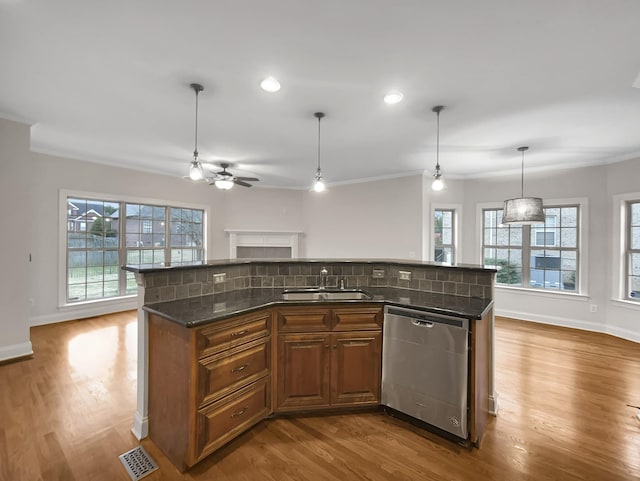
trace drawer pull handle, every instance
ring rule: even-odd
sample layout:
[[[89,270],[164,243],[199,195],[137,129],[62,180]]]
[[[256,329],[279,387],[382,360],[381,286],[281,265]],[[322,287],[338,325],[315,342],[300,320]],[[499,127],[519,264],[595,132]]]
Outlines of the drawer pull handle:
[[[244,330],[231,333],[231,337],[235,337],[243,335],[248,333],[250,331],[246,329]]]
[[[243,415],[249,408],[250,407],[246,406],[245,407],[233,413],[230,417],[233,418]]]
[[[233,373],[240,372],[246,369],[249,365],[250,364],[243,364],[243,365],[236,367],[232,368],[231,371]]]

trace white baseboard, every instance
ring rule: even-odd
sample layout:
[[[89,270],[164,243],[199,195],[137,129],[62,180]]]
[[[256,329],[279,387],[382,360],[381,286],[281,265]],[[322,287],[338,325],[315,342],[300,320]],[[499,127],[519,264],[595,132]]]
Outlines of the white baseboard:
[[[495,310],[495,315],[545,324],[607,334],[636,342],[640,342],[640,333],[604,324],[579,320],[575,319],[537,314],[533,314],[524,312],[498,309]]]
[[[80,304],[76,306],[67,306],[59,308],[57,312],[53,313],[36,316],[32,316],[28,319],[30,327],[84,318],[135,309],[138,307],[136,298],[132,297],[115,301],[106,301],[98,303],[94,303]]]
[[[607,325],[604,332],[605,332],[611,335],[635,342],[640,343],[640,332],[636,332],[632,331],[622,328],[614,326]]]
[[[17,358],[28,356],[33,354],[32,345],[30,341],[26,342],[0,347],[0,361],[5,361]]]
[[[146,438],[148,435],[149,424],[148,417],[142,415],[136,411],[134,415],[133,426],[131,430],[135,437],[139,440]]]
[[[603,332],[604,325],[597,323],[562,317],[556,316],[551,316],[537,313],[535,314],[525,312],[500,309],[496,309],[495,314],[497,316],[507,317],[539,323],[585,330],[597,332]]]

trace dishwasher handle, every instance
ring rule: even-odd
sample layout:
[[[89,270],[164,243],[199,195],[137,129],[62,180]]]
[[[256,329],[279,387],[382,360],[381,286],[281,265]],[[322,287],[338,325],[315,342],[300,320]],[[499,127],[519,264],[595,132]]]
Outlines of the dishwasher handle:
[[[412,319],[411,321],[413,325],[420,327],[431,328],[435,327],[434,326],[434,322],[416,319]]]

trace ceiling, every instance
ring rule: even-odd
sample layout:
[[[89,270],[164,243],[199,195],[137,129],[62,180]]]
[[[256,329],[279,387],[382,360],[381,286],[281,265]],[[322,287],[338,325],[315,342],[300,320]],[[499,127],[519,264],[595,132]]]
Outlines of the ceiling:
[[[199,152],[204,163],[231,162],[233,173],[260,177],[260,185],[299,188],[310,188],[317,162],[317,121],[312,114],[319,110],[327,113],[322,122],[322,169],[328,185],[432,170],[435,164],[436,118],[432,106],[445,105],[440,117],[440,161],[445,177],[471,177],[520,171],[519,145],[530,145],[526,160],[527,171],[611,162],[640,156],[640,88],[632,87],[640,72],[640,3],[636,0],[538,0],[534,1],[478,0],[270,0],[115,0],[104,2],[60,0],[0,0],[0,116],[33,123],[31,150],[177,176],[186,175],[194,144],[195,95],[188,85],[194,81],[203,84],[199,108]],[[270,94],[259,89],[260,80],[272,74],[283,84],[279,93]],[[393,88],[404,93],[404,101],[391,107],[382,102],[383,94]]]

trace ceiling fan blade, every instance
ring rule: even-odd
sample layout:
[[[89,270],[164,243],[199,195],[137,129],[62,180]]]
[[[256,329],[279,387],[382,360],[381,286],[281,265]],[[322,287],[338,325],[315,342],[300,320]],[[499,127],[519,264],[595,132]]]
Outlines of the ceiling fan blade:
[[[235,177],[235,179],[243,181],[250,181],[252,182],[259,181],[259,179],[254,177],[248,177],[239,176]]]
[[[246,182],[239,180],[237,178],[233,180],[234,184],[235,184],[246,187],[252,187],[252,185]]]

